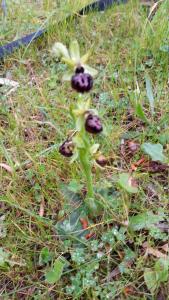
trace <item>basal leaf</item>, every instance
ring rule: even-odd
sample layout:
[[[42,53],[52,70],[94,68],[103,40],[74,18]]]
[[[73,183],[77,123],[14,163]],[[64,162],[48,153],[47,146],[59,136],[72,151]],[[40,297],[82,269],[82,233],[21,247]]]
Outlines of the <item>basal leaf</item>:
[[[146,118],[148,117],[146,117],[141,104],[139,102],[136,106],[135,113],[136,111],[136,114],[140,119],[146,123],[149,123],[148,119]]]
[[[144,143],[143,145],[142,143],[141,149],[152,158],[152,160],[156,161],[165,162],[166,160],[166,158],[164,154],[163,153],[163,146],[159,143],[155,144],[149,143]]]
[[[80,192],[83,187],[84,186],[77,181],[78,180],[73,179],[68,185],[68,187],[67,187],[69,191],[74,192],[72,193],[76,193]]]
[[[61,278],[65,264],[65,262],[60,258],[59,258],[55,260],[53,268],[48,272],[47,271],[45,278],[46,276],[46,281],[51,284],[53,284],[57,282]]]
[[[7,258],[8,260],[9,255],[10,254],[6,253],[2,247],[0,247],[0,267],[5,265]]]
[[[160,258],[155,264],[154,270],[155,268],[155,270],[158,274],[158,278],[160,282],[166,282],[168,280],[169,274],[169,256],[167,259],[163,258]]]
[[[57,280],[57,276],[54,270],[50,270],[50,271],[46,273],[45,277],[47,282],[50,284],[54,284]]]
[[[153,268],[146,268],[144,272],[144,279],[147,286],[153,295],[154,293],[161,283],[166,282],[168,281],[169,273],[169,259],[160,258],[155,264]]]
[[[156,272],[149,268],[145,268],[144,275],[144,279],[148,289],[149,289],[152,294],[154,293],[158,286],[158,277]]]
[[[123,173],[119,175],[119,180],[118,182],[121,187],[125,190],[130,193],[136,193],[138,192],[138,188],[137,187],[133,185],[133,179],[129,173]]]
[[[130,228],[135,231],[145,229],[150,229],[154,224],[159,222],[163,220],[164,218],[164,216],[162,215],[158,215],[152,214],[154,213],[150,211],[146,211],[146,212],[139,214],[135,216],[130,217],[129,224]]]

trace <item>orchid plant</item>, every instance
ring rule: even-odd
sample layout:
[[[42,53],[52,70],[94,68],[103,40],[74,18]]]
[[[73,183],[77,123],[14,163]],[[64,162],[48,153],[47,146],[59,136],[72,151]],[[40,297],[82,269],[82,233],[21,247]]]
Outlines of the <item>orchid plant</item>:
[[[103,129],[97,110],[91,108],[91,98],[85,95],[93,88],[93,79],[97,74],[97,70],[90,67],[87,63],[90,56],[90,51],[80,57],[80,51],[78,42],[75,40],[70,43],[69,51],[66,46],[61,43],[55,43],[52,49],[53,54],[63,61],[68,67],[68,71],[63,75],[63,80],[70,80],[72,88],[78,92],[77,101],[76,103],[71,105],[70,110],[70,114],[74,122],[75,130],[72,136],[66,139],[59,149],[59,153],[67,157],[71,157],[71,163],[76,160],[80,161],[81,168],[86,179],[86,183],[87,191],[85,199],[85,203],[90,212],[91,213],[97,215],[100,209],[100,204],[95,198],[92,175],[92,168],[93,164],[98,164],[96,165],[102,168],[105,162],[104,156],[99,152],[99,144],[90,142],[90,135],[95,135],[101,133]]]

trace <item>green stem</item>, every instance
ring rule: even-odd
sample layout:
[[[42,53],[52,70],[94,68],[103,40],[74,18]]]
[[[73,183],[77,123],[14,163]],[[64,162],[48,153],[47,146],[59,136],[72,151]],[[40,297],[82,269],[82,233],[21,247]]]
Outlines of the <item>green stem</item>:
[[[82,168],[86,178],[87,190],[87,198],[93,198],[94,196],[93,183],[92,178],[91,165],[89,159],[89,152],[87,148],[82,148],[80,149],[79,150],[79,157]]]

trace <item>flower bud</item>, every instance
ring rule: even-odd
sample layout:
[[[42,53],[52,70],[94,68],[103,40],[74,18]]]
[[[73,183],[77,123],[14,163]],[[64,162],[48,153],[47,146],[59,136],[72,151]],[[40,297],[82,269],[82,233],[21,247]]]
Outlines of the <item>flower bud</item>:
[[[89,114],[86,119],[85,126],[86,131],[90,133],[95,134],[100,133],[103,129],[100,118],[96,115]]]
[[[98,156],[96,160],[97,164],[101,166],[102,167],[103,167],[107,165],[107,160],[105,156],[101,154],[101,155]]]
[[[71,157],[73,154],[73,145],[72,141],[65,141],[59,148],[59,153],[66,157]]]
[[[71,83],[72,88],[76,90],[78,92],[82,93],[90,91],[93,86],[93,79],[91,75],[87,73],[81,73],[80,71],[80,73],[76,71],[77,72],[76,74],[72,76]],[[78,70],[80,70],[79,67]]]

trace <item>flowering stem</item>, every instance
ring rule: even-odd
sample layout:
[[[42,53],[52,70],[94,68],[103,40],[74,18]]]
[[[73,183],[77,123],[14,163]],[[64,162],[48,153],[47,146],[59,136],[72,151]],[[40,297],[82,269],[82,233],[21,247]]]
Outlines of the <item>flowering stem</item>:
[[[79,152],[79,157],[82,168],[84,173],[86,177],[87,191],[87,197],[91,198],[95,197],[94,196],[93,184],[92,179],[91,166],[90,166],[88,154],[86,150],[87,149],[80,149]]]
[[[82,129],[81,131],[81,135],[82,135],[85,146],[85,148],[79,148],[79,158],[81,165],[83,171],[86,178],[87,192],[87,198],[92,198],[94,197],[94,193],[92,177],[91,167],[90,160],[90,156],[89,147],[88,138],[86,133],[85,130]]]

